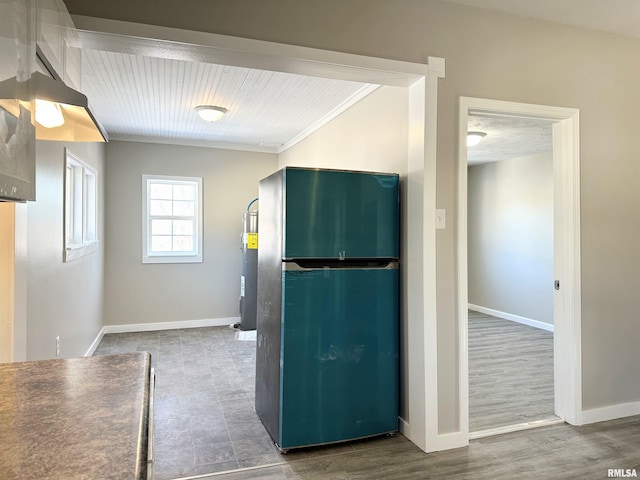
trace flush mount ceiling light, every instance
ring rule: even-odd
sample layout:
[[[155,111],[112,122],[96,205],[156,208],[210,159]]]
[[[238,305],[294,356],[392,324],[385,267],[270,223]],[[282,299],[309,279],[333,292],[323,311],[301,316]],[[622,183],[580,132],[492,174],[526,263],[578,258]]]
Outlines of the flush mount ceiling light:
[[[221,119],[223,115],[227,112],[227,109],[222,107],[206,105],[196,106],[196,111],[200,117],[206,121],[211,122],[215,122]]]
[[[485,134],[487,133],[474,131],[475,132],[468,132],[467,139],[467,145],[468,147],[472,147],[480,143],[480,141],[487,135]]]

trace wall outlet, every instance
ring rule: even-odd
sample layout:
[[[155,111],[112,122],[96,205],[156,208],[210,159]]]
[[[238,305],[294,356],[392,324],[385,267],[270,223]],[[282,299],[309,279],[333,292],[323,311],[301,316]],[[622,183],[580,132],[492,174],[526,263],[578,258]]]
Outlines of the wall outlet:
[[[56,357],[59,357],[60,355],[60,336],[57,336],[56,339]]]

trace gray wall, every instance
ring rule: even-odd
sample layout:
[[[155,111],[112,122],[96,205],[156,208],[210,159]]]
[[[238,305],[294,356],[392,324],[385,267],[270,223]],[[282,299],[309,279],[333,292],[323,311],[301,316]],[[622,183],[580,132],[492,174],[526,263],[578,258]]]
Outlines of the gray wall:
[[[104,144],[67,144],[60,142],[38,141],[36,147],[37,161],[36,180],[36,201],[27,203],[27,360],[55,358],[55,336],[61,336],[61,357],[83,356],[97,336],[102,326],[104,250],[104,225],[103,221],[104,191]],[[98,178],[98,225],[99,247],[98,251],[66,263],[62,262],[64,245],[63,216],[65,145],[84,162],[96,170]]]
[[[107,145],[106,178],[106,205],[105,298],[104,325],[134,324],[238,317],[238,302],[240,291],[240,248],[241,216],[248,203],[257,196],[259,180],[277,169],[277,156],[273,154],[255,153],[195,147],[112,141]],[[191,264],[142,264],[142,223],[141,174],[171,175],[203,177],[204,262]]]
[[[640,257],[637,253],[637,240],[640,236],[640,203],[637,186],[640,182],[637,133],[640,129],[640,68],[640,40],[506,15],[432,0],[324,0],[244,0],[211,2],[158,0],[152,4],[143,0],[113,0],[109,2],[65,1],[71,13],[155,24],[413,62],[425,62],[427,55],[445,57],[447,64],[446,78],[439,81],[437,185],[438,207],[448,210],[447,228],[437,233],[439,400],[439,431],[444,433],[458,430],[458,356],[455,213],[456,209],[457,110],[460,95],[575,108],[580,109],[581,145],[582,323],[583,408],[587,409],[640,400],[640,389],[636,365],[640,364],[637,294],[640,289]]]
[[[469,167],[468,174],[468,294],[470,304],[549,324],[553,324],[553,163],[552,152],[510,159]]]

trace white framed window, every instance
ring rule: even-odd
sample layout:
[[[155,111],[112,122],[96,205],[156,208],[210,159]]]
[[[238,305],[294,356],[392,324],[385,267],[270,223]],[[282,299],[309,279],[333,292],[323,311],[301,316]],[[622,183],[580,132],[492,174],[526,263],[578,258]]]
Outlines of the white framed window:
[[[142,194],[143,230],[142,263],[198,263],[203,261],[202,248],[202,178],[152,175],[142,175]]]
[[[97,172],[83,162],[75,155],[65,148],[64,206],[64,221],[65,245],[63,258],[65,262],[75,259],[98,250],[97,220]]]

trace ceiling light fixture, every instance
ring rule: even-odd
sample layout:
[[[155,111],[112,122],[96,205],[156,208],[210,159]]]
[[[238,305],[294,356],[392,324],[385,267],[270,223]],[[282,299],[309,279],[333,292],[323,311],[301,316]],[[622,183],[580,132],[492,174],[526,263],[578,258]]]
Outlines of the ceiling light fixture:
[[[196,111],[200,117],[206,121],[211,122],[215,122],[221,119],[228,110],[222,107],[207,105],[201,105],[196,107]]]
[[[467,139],[467,146],[470,147],[477,146],[475,145],[479,144],[486,135],[486,133],[482,132],[472,131],[474,132],[468,132]]]
[[[33,72],[28,80],[20,81],[15,77],[0,82],[0,106],[17,118],[19,117],[19,103],[35,100],[36,119],[35,134],[37,140],[47,140],[77,142],[106,142],[108,137],[89,109],[87,97],[80,92],[69,87],[62,82],[40,72]]]

